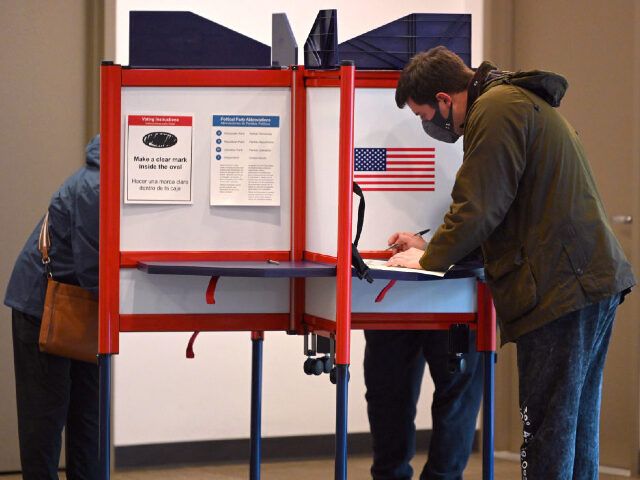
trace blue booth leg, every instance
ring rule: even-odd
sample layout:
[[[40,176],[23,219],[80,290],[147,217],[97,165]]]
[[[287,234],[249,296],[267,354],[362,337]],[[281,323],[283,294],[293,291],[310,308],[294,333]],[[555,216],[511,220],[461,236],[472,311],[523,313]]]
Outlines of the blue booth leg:
[[[263,338],[252,338],[252,379],[251,402],[251,444],[250,467],[250,480],[260,480],[260,458],[261,436],[261,398],[262,376],[262,356]]]
[[[493,480],[494,476],[494,425],[495,413],[494,398],[495,376],[495,365],[496,353],[488,351],[483,353],[484,361],[483,372],[484,370],[484,386],[483,409],[483,440],[482,444],[483,454],[483,480]]]
[[[110,452],[111,442],[110,438],[111,426],[111,354],[98,354],[99,378],[99,449],[100,479],[107,480],[110,478]]]
[[[336,447],[335,470],[335,480],[346,480],[347,472],[347,418],[348,396],[348,372],[349,364],[345,365],[336,365],[336,383],[337,387],[336,408]]]

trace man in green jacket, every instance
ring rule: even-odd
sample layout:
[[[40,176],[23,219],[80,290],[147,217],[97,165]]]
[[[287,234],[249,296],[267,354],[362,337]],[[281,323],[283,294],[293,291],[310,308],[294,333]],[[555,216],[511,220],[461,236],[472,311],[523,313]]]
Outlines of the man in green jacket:
[[[391,236],[388,244],[400,244],[389,264],[443,271],[479,246],[483,252],[486,279],[492,293],[503,342],[517,343],[520,403],[524,434],[521,452],[523,479],[598,479],[598,428],[603,367],[617,306],[636,281],[630,266],[611,229],[588,162],[577,133],[557,110],[568,84],[561,75],[539,71],[511,73],[498,71],[490,62],[484,62],[474,74],[459,57],[442,46],[414,56],[404,69],[395,92],[398,107],[408,106],[421,119],[426,133],[438,140],[452,143],[464,134],[464,158],[452,190],[452,205],[428,245],[410,232],[399,232]]]

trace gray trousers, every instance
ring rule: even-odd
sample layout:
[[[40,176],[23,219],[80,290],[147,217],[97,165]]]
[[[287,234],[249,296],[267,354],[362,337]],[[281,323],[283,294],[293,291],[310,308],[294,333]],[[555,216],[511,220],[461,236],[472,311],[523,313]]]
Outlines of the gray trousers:
[[[599,423],[603,370],[617,307],[620,301],[620,294],[616,295],[561,317],[517,339],[520,408],[523,425],[524,440],[521,449],[522,478],[530,480],[597,480],[599,461]]]

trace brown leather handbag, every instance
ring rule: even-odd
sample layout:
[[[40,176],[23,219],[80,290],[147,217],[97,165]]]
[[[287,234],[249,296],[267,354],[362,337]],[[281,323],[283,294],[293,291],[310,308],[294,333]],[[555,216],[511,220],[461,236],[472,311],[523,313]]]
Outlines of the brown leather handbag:
[[[39,345],[40,351],[51,354],[91,363],[97,363],[98,343],[98,299],[90,292],[81,287],[53,281],[50,265],[51,260],[48,254],[51,245],[48,227],[49,214],[47,210],[40,232],[38,247],[42,255],[42,261],[45,266],[48,281],[39,339]]]

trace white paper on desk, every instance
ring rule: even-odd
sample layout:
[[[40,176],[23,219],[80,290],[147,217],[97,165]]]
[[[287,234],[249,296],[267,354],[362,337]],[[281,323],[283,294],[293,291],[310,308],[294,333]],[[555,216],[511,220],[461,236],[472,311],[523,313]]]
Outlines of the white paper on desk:
[[[447,272],[432,271],[421,269],[417,269],[401,267],[393,266],[385,266],[388,260],[364,259],[364,263],[371,269],[383,270],[403,272],[409,272],[430,275],[434,276],[443,277]]]

